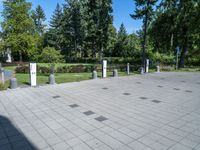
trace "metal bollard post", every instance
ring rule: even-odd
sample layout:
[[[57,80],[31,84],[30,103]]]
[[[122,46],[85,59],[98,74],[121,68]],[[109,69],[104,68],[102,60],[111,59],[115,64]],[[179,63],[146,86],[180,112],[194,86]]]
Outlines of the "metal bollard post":
[[[98,78],[97,73],[98,72],[94,70],[92,73],[92,79],[97,79]]]
[[[142,66],[140,69],[140,74],[143,75],[144,73],[144,68]]]
[[[130,65],[131,64],[127,63],[127,73],[129,76],[130,72]]]
[[[17,79],[16,78],[12,78],[10,81],[10,88],[12,89],[16,89],[18,87],[17,83]]]
[[[56,83],[55,81],[55,77],[54,74],[51,74],[49,77],[49,84],[52,85]]]
[[[113,73],[113,77],[118,77],[118,70],[116,69],[114,69]]]

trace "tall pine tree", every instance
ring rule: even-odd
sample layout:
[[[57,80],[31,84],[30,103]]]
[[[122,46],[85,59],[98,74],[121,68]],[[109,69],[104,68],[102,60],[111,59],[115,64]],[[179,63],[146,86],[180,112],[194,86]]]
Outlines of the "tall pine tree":
[[[32,17],[34,21],[36,30],[39,34],[40,35],[42,35],[45,31],[45,27],[46,27],[45,23],[44,23],[46,19],[45,14],[41,6],[39,4],[36,8],[36,10],[32,12]]]
[[[143,52],[142,55],[142,65],[145,69],[146,67],[146,53],[147,37],[147,32],[150,21],[153,15],[153,8],[156,3],[159,0],[135,0],[136,8],[135,12],[134,13],[134,14],[129,15],[134,19],[143,19],[143,29],[144,35],[142,45]]]
[[[50,23],[50,27],[46,34],[45,35],[45,43],[44,41],[45,46],[48,46],[53,47],[57,50],[62,50],[63,46],[62,47],[63,43],[62,45],[63,38],[63,34],[61,30],[63,16],[63,12],[62,8],[58,2],[51,18]]]

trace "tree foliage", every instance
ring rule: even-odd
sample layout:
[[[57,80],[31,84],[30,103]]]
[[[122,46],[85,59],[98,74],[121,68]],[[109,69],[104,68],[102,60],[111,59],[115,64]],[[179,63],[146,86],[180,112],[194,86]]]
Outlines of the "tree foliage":
[[[30,17],[31,7],[31,3],[29,3],[24,0],[8,0],[3,2],[3,7],[4,7],[2,15],[4,20],[1,24],[3,32],[3,43],[4,49],[10,48],[14,54],[20,57],[19,60],[22,61],[22,56],[27,57],[31,55],[35,48],[35,41],[34,24],[32,18]]]
[[[40,53],[38,61],[44,63],[60,63],[64,62],[63,56],[61,55],[59,51],[58,52],[55,48],[49,47],[47,47],[43,49],[41,55]]]

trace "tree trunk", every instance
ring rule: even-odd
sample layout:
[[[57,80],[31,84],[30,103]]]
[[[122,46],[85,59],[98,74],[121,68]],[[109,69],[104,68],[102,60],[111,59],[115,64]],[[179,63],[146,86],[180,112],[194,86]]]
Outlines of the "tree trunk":
[[[185,66],[185,59],[187,51],[187,44],[183,46],[183,49],[181,53],[179,65],[179,68],[184,68]]]
[[[21,64],[23,60],[22,56],[22,53],[20,51],[19,56],[20,62]]]
[[[146,7],[147,10],[146,11],[144,23],[144,32],[143,43],[142,50],[143,48],[142,57],[142,65],[146,73],[146,49],[147,39],[147,35],[148,21],[148,8],[150,4],[150,1],[148,0],[147,7],[146,5],[147,9]]]
[[[188,50],[188,37],[186,36],[184,40],[184,43],[183,43],[183,49],[182,49],[181,56],[180,56],[179,68],[184,68],[185,67],[185,57],[186,57],[186,54]],[[186,31],[185,33],[187,33]],[[187,30],[186,30],[187,31]],[[185,34],[186,35],[186,34]]]

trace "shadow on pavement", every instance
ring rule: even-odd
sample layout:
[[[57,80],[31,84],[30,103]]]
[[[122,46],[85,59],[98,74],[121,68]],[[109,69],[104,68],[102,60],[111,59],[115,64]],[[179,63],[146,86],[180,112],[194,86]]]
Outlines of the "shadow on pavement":
[[[0,115],[0,150],[37,150],[37,148],[26,138],[24,134],[15,127],[9,119]]]

